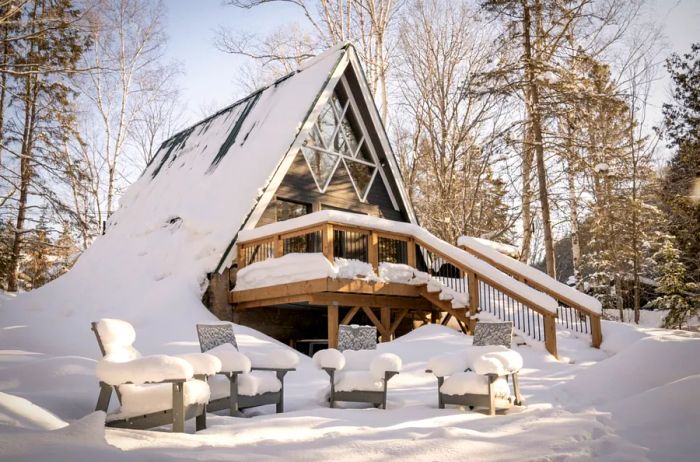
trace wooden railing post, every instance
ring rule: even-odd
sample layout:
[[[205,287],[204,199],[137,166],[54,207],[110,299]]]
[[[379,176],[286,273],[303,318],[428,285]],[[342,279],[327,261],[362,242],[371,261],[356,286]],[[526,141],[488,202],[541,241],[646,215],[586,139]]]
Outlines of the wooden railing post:
[[[593,348],[600,348],[602,341],[602,332],[601,319],[600,315],[590,315],[590,320],[592,343]]]
[[[238,270],[242,269],[245,265],[245,244],[240,243],[236,245],[238,246],[237,256]]]
[[[371,231],[369,235],[368,252],[368,261],[371,265],[375,272],[378,271],[378,266],[379,262],[378,261],[379,257],[378,252],[378,235],[375,231]]]
[[[546,350],[556,358],[558,358],[557,348],[556,333],[556,317],[553,313],[548,315],[543,315],[544,324],[544,328],[545,346]]]
[[[476,322],[474,317],[478,312],[480,303],[479,296],[478,283],[478,279],[475,273],[470,271],[471,272],[467,272],[468,292],[468,303],[470,316],[469,323],[469,330],[473,332]]]
[[[412,237],[406,241],[407,243],[407,265],[412,266],[410,267],[417,268],[416,257],[416,246],[415,241]]]
[[[281,236],[277,235],[279,236],[275,236],[273,243],[273,255],[276,259],[283,256],[283,242],[284,242],[281,238]]]
[[[322,228],[321,232],[322,240],[322,252],[329,262],[334,262],[334,243],[333,241],[334,237],[333,224],[326,223]]]

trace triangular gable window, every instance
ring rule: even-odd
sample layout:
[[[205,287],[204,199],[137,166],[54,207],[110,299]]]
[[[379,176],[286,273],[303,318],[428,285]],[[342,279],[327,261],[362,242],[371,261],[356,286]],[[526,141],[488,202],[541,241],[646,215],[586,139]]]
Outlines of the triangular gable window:
[[[358,137],[349,119],[349,101],[342,105],[335,94],[322,109],[309,137],[305,142],[302,151],[320,192],[325,191],[341,159],[349,174],[356,192],[360,200],[364,202],[373,182],[377,172],[376,163],[369,152],[363,136]]]

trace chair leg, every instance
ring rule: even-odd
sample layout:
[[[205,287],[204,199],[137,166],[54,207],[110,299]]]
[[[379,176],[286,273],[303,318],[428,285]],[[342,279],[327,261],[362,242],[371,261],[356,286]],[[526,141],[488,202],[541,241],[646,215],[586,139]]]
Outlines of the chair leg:
[[[233,373],[229,376],[230,384],[230,393],[229,398],[230,416],[240,416],[239,406],[238,391],[238,383],[237,379],[238,375],[237,373]]]
[[[172,432],[184,432],[185,419],[184,404],[184,382],[179,381],[177,382],[173,382],[172,386],[173,400],[173,417]]]
[[[276,375],[281,384],[279,400],[276,405],[276,413],[284,413],[284,377],[287,371],[276,371]]]
[[[489,374],[488,381],[489,406],[489,415],[493,416],[494,414],[495,416],[495,400],[493,383],[494,383],[496,376]]]
[[[438,401],[439,409],[443,409],[445,408],[445,404],[443,398],[443,396],[440,390],[444,382],[444,377],[438,377]]]
[[[519,406],[523,405],[522,404],[522,397],[520,392],[519,381],[518,373],[516,372],[512,374],[514,391],[516,400],[515,399],[515,404]]]
[[[108,410],[109,404],[111,397],[112,390],[112,386],[109,385],[103,382],[100,382],[100,390],[95,410],[98,411],[102,411],[107,412]]]
[[[327,370],[328,373],[330,377],[330,386],[329,407],[334,409],[335,405],[335,394],[334,379],[334,375],[335,371],[333,370]]]
[[[203,406],[201,414],[197,415],[196,418],[196,431],[198,431],[203,430],[207,428],[206,419],[206,414],[207,410],[206,408],[206,404]]]

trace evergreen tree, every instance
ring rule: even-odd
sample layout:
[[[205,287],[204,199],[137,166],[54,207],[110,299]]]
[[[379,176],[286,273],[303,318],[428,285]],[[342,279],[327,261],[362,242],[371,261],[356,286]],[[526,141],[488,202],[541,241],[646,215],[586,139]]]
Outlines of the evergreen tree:
[[[668,217],[670,233],[676,238],[680,261],[685,265],[688,278],[696,284],[700,283],[700,202],[691,199],[691,190],[700,177],[700,42],[691,46],[691,52],[681,56],[674,54],[667,60],[666,66],[673,82],[673,101],[663,106],[664,119],[663,126],[664,135],[670,147],[677,150],[667,167],[662,183],[661,196],[663,210]]]
[[[681,329],[691,317],[697,314],[698,310],[697,299],[692,300],[689,294],[698,289],[696,284],[686,282],[686,268],[680,260],[680,253],[674,244],[674,239],[668,235],[659,251],[653,257],[657,261],[660,275],[658,280],[659,286],[655,291],[660,295],[650,303],[656,309],[669,310],[664,320],[664,327]]]

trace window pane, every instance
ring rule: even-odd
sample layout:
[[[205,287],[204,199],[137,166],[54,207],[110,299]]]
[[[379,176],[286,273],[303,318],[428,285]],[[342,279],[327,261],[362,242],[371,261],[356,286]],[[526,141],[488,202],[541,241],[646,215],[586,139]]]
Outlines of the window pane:
[[[347,141],[348,147],[350,151],[349,155],[354,156],[358,146],[358,142],[351,125],[347,119],[348,118],[344,118],[342,122],[342,131]]]
[[[346,159],[344,159],[345,164],[349,173],[354,181],[355,186],[359,197],[364,198],[366,192],[369,188],[375,168],[362,163],[357,162]]]
[[[374,164],[374,161],[371,156],[365,143],[364,142],[358,153],[356,157],[357,158]]]
[[[337,119],[335,113],[330,105],[326,105],[321,112],[318,121],[318,127],[322,136],[324,141],[328,147],[332,146],[332,137],[335,131],[337,124]]]
[[[339,161],[339,157],[303,146],[302,149],[304,156],[315,179],[319,188],[322,190],[333,171]]]
[[[281,199],[276,200],[276,211],[277,221],[282,221],[290,219],[299,217],[309,213],[310,209],[310,204],[298,203]]]

